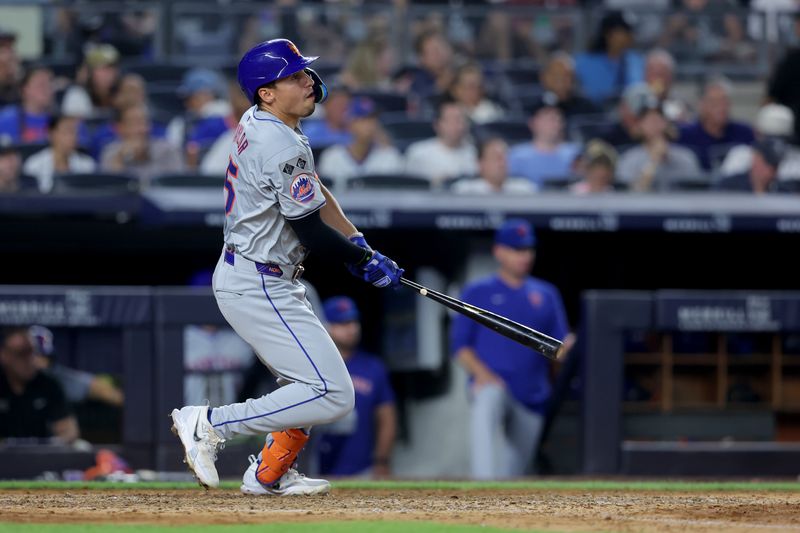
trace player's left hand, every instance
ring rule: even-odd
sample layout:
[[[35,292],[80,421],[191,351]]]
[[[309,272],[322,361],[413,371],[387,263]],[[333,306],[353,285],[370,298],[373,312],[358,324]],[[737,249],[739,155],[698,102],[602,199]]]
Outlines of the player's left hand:
[[[361,269],[361,276],[363,280],[373,284],[375,286],[380,288],[399,285],[404,269],[398,267],[395,262],[377,251],[374,251],[372,256],[368,262]]]

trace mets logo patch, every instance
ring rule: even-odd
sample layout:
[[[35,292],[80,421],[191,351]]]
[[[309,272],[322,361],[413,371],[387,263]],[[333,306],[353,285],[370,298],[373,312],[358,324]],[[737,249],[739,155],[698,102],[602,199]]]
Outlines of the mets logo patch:
[[[293,180],[291,184],[291,195],[294,200],[302,203],[306,203],[312,200],[315,194],[314,184],[314,180],[309,174],[298,174]]]
[[[298,49],[294,43],[290,41],[287,41],[287,45],[288,47],[291,51],[292,52],[299,57],[302,57]]]

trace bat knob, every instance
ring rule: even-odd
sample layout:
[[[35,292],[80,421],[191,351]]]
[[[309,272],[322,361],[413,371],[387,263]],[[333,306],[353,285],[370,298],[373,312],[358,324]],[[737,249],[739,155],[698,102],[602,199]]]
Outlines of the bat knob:
[[[555,355],[555,359],[556,361],[560,361],[564,355],[566,351],[566,347],[562,344],[558,349]]]

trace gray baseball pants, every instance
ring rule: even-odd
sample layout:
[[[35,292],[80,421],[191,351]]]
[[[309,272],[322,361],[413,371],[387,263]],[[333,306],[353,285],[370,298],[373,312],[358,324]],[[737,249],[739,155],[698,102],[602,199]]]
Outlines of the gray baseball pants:
[[[239,336],[252,346],[258,358],[285,385],[270,394],[240,403],[213,407],[211,422],[217,432],[226,439],[236,435],[262,435],[291,428],[302,428],[331,422],[345,416],[354,407],[354,391],[351,379],[337,348],[313,311],[305,295],[305,287],[286,273],[281,277],[258,272],[255,264],[237,255],[232,266],[221,256],[214,273],[213,288],[220,311]]]
[[[525,475],[526,469],[536,452],[543,424],[543,417],[514,399],[506,389],[499,385],[485,385],[472,395],[471,414],[471,466],[473,478],[486,480],[519,477]]]

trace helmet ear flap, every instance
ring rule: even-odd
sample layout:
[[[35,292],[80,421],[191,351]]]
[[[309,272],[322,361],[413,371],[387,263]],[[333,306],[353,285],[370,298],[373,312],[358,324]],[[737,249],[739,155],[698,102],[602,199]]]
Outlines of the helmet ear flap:
[[[326,85],[318,74],[314,70],[310,68],[306,68],[305,71],[312,79],[314,83],[313,88],[316,103],[323,103],[327,99],[328,95],[328,89]]]

